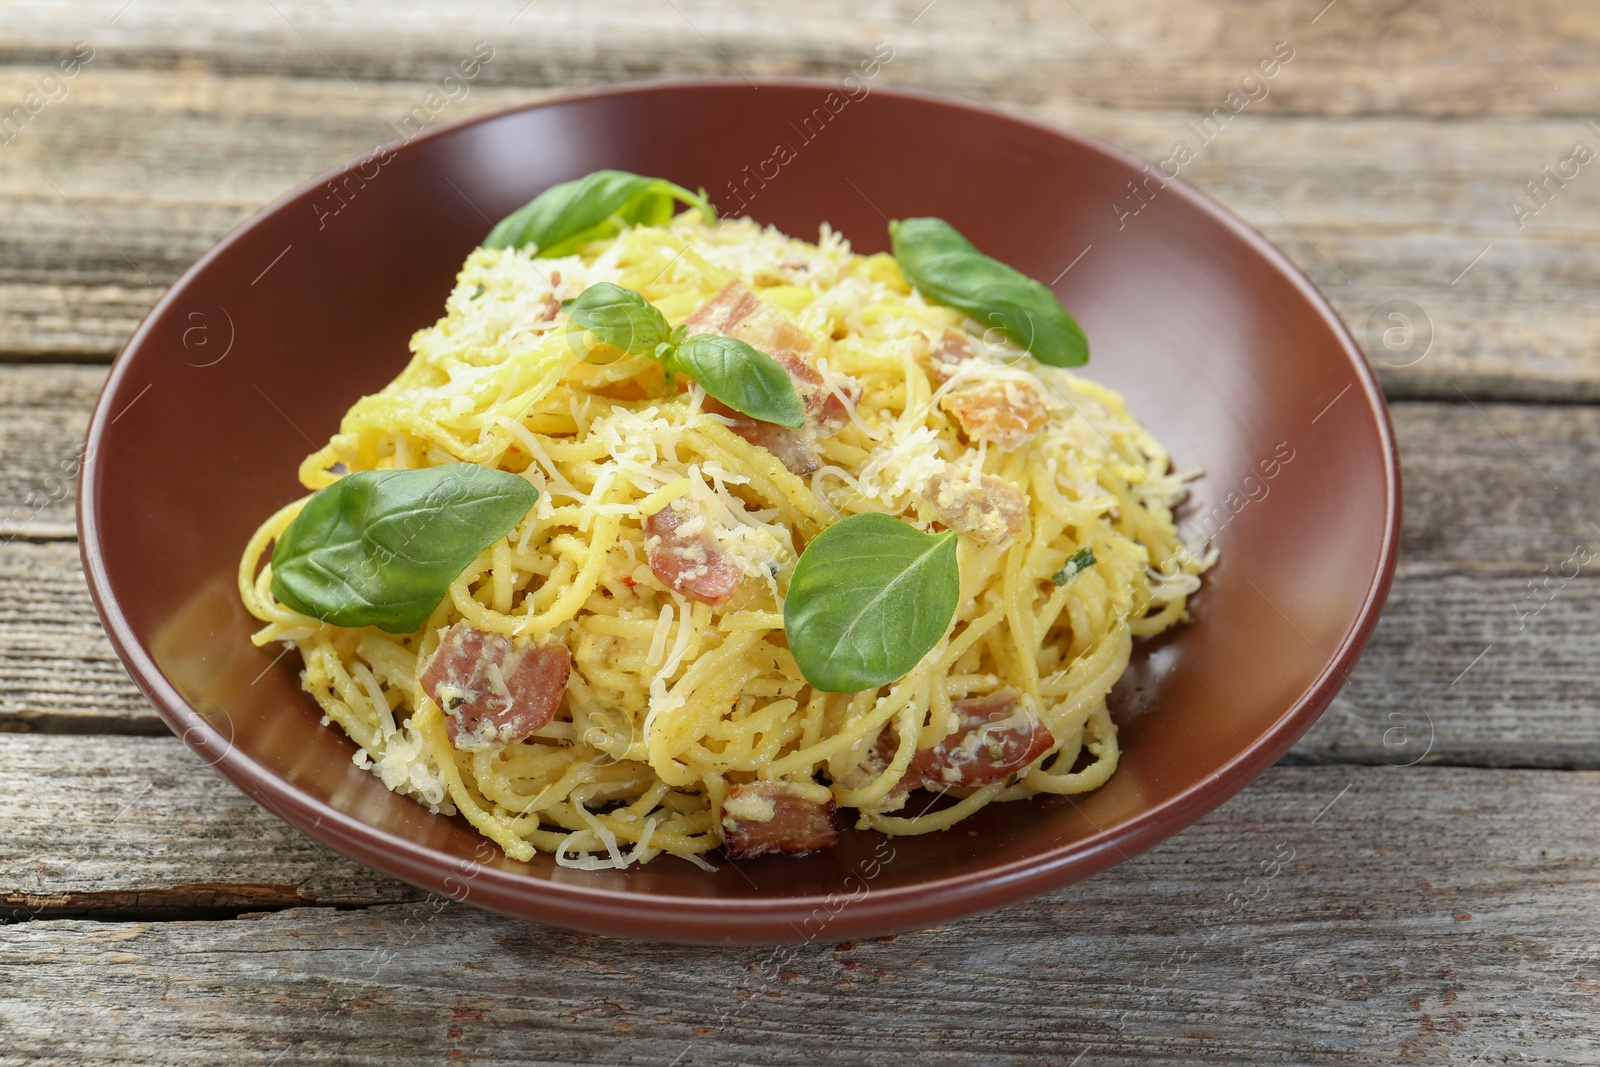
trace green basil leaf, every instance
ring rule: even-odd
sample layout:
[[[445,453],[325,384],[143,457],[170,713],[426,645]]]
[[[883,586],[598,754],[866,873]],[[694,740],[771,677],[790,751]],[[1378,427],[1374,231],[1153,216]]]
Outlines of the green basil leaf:
[[[655,356],[658,348],[671,335],[671,329],[663,314],[639,293],[608,282],[602,282],[585,289],[577,298],[563,302],[563,308],[575,322],[593,332],[605,343],[635,355]]]
[[[784,610],[789,647],[806,680],[815,688],[827,692],[858,692],[896,681],[910,671],[946,634],[959,602],[959,580],[956,533],[924,534],[898,518],[877,513],[861,513],[831,524],[807,546],[793,572]]]
[[[483,242],[483,248],[520,248],[534,244],[536,257],[566,256],[586,242],[611,236],[629,225],[658,225],[671,219],[676,201],[697,209],[711,223],[716,213],[706,198],[668,181],[615,170],[599,170],[579,179],[555,185],[498,223]]]
[[[392,633],[412,633],[424,624],[444,597],[450,585],[481,552],[514,528],[538,499],[538,489],[521,476],[464,462],[420,470],[359,472],[347,476],[314,494],[288,528],[279,536],[272,558],[272,593],[294,611],[343,627],[375,626]]]
[[[978,321],[997,328],[1041,362],[1057,366],[1080,366],[1088,361],[1088,344],[1082,329],[1046,286],[1009,266],[983,254],[948,223],[938,218],[914,218],[890,222],[889,229],[894,255],[908,279],[927,298],[963,312]]]
[[[1058,588],[1066,585],[1074,579],[1083,571],[1094,565],[1097,561],[1091,547],[1085,546],[1072,554],[1065,563],[1052,577],[1051,581]]]
[[[683,341],[667,355],[666,362],[670,371],[689,375],[699,382],[708,394],[733,409],[754,419],[793,428],[805,424],[805,411],[792,378],[771,356],[735,338],[701,333]]]

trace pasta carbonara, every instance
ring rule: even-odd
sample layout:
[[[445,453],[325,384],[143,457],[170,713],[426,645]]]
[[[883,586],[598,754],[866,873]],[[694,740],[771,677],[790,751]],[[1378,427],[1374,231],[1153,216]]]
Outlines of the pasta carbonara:
[[[356,762],[433,811],[460,815],[517,860],[546,851],[567,867],[622,867],[668,853],[701,864],[718,847],[734,858],[827,846],[844,820],[888,835],[942,831],[990,803],[1093,790],[1114,774],[1120,752],[1106,697],[1127,666],[1134,640],[1180,624],[1210,557],[1181,541],[1172,516],[1186,482],[1116,394],[1070,372],[1038,363],[1002,335],[921,296],[889,254],[861,256],[825,225],[814,245],[740,218],[709,223],[693,212],[581,245],[573,255],[538,259],[516,249],[478,249],[466,260],[440,321],[414,335],[411,362],[383,391],[356,401],[333,439],[299,468],[303,485],[318,491],[355,472],[413,470],[463,462],[521,476],[540,491],[531,509],[457,576],[425,625],[408,634],[330,624],[291,609],[272,593],[272,548],[307,503],[303,498],[271,516],[250,541],[240,565],[240,594],[262,624],[256,644],[291,643],[304,660],[303,688],[357,745]],[[869,511],[958,536],[959,602],[946,632],[903,678],[857,693],[824,692],[807,682],[785,640],[785,595],[801,551],[834,522]],[[756,421],[710,398],[692,378],[666,379],[660,361],[606,344],[572,321],[562,304],[603,281],[638,292],[674,326],[738,338],[773,357],[792,377],[806,417],[798,428]]]

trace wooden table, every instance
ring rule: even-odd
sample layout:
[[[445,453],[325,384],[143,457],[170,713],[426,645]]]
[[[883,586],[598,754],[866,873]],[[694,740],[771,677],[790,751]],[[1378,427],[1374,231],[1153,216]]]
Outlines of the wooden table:
[[[1600,549],[1600,251],[1600,163],[1573,159],[1600,151],[1600,26],[1594,5],[1557,0],[932,0],[756,5],[724,0],[497,0],[472,4],[275,0],[6,0],[0,4],[0,116],[38,89],[44,105],[0,142],[0,863],[0,903],[17,922],[0,928],[0,1062],[694,1063],[1600,1063],[1600,818],[1600,580],[1566,562]],[[1365,660],[1324,718],[1280,765],[1196,827],[1101,876],[1006,910],[895,938],[779,949],[664,947],[576,935],[436,901],[305,840],[199,764],[142,700],[101,635],[79,570],[69,486],[85,421],[111,359],[165,286],[234,224],[294,185],[383,141],[479,40],[494,50],[478,79],[429,119],[434,124],[581,85],[689,75],[842,77],[881,40],[895,50],[876,83],[953,92],[1100,137],[1157,162],[1281,40],[1294,56],[1183,170],[1301,263],[1365,342],[1391,400],[1407,478],[1404,555],[1389,607]],[[81,42],[75,78],[45,78]],[[1386,315],[1408,308],[1416,333]]]

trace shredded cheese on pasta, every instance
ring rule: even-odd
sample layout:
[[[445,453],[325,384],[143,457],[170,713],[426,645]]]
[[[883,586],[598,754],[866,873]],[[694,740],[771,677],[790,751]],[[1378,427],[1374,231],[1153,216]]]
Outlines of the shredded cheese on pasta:
[[[689,212],[666,226],[634,228],[563,258],[535,259],[515,250],[475,250],[465,263],[440,322],[414,335],[411,362],[388,388],[355,402],[334,438],[301,465],[302,484],[315,491],[348,472],[469,462],[525,474],[542,492],[526,519],[461,573],[427,625],[412,636],[331,626],[295,613],[271,596],[270,548],[305,501],[282,508],[249,541],[238,576],[245,605],[265,624],[253,640],[291,643],[304,659],[303,687],[359,747],[356,762],[434,811],[462,815],[515,859],[548,851],[560,864],[590,869],[642,863],[664,852],[696,862],[719,845],[729,789],[761,777],[806,784],[858,813],[858,826],[898,835],[942,830],[991,802],[1094,790],[1112,775],[1120,752],[1105,698],[1128,664],[1133,639],[1177,625],[1211,557],[1180,542],[1171,511],[1185,491],[1162,449],[1110,390],[971,336],[976,358],[942,382],[929,369],[930,348],[964,316],[921,299],[888,255],[860,256],[825,225],[815,245],[741,219],[708,225]],[[856,511],[886,511],[927,530],[936,524],[933,495],[980,491],[984,476],[1005,480],[1027,499],[1026,521],[1014,538],[960,537],[961,603],[949,632],[909,675],[877,691],[829,695],[808,687],[786,647],[782,602],[799,550],[826,525]],[[656,363],[600,345],[554,306],[602,280],[640,291],[676,326],[734,278],[816,339],[820,375],[850,416],[838,434],[819,440],[820,468],[802,479],[702,407],[697,386],[667,396]],[[487,633],[566,644],[572,672],[558,717],[524,741],[456,748],[418,679],[446,627],[463,620]],[[1049,728],[1056,748],[1015,780],[952,792],[953,805],[901,808],[892,800],[913,756],[953,733],[958,700],[1010,685]],[[737,597],[718,609],[679,596],[651,571],[644,519],[683,497],[695,504],[693,521],[744,575]],[[966,440],[940,399],[976,377],[1038,390],[1050,417],[1030,442],[1016,450]],[[1085,546],[1097,563],[1058,588],[1050,577]],[[881,768],[867,759],[885,731],[897,746]],[[762,801],[742,797],[728,814],[762,815]],[[852,404],[845,377],[863,390]],[[493,690],[509,701],[497,669]]]

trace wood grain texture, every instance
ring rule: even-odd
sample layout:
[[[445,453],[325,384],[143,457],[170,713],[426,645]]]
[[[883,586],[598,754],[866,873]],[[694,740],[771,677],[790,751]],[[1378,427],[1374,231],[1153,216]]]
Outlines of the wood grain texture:
[[[1194,828],[1094,879],[994,913],[888,939],[776,949],[660,946],[577,935],[428,900],[349,912],[300,908],[241,922],[34,922],[0,928],[0,1030],[8,1035],[0,1062],[168,1062],[176,1033],[190,1062],[445,1062],[877,1064],[915,1059],[935,1065],[1100,1062],[1593,1063],[1596,1008],[1592,927],[1600,774],[1365,768],[1277,768]],[[231,857],[233,877],[271,875],[250,848],[296,854],[284,831],[228,806],[227,786],[205,775],[220,806],[195,835],[246,816]],[[71,1026],[58,1025],[56,1005],[80,1005]],[[203,846],[195,870],[225,858]],[[323,861],[334,879],[343,861]]]
[[[129,677],[103,632],[88,593],[75,542],[36,543],[15,542],[0,547],[0,733],[25,731],[167,735],[167,729]]]
[[[335,854],[293,830],[206,767],[175,738],[9,735],[0,735],[7,786],[0,797],[0,915],[9,920],[79,914],[159,916],[272,909],[318,903],[346,906],[418,899],[424,894]]]
[[[107,374],[100,367],[41,367],[0,369],[0,541],[17,537],[42,538],[75,536],[75,506],[76,479],[83,441],[92,408]]]
[[[1316,28],[1328,32],[1336,17],[1362,22],[1350,49],[1329,51],[1338,36],[1302,38],[1268,92],[1202,146],[1190,125],[1211,112],[1284,25],[1305,17],[1300,5],[1276,4],[1235,33],[1242,12],[1228,4],[1176,5],[1161,18],[1107,8],[1062,18],[1019,5],[995,5],[975,23],[969,6],[941,3],[894,39],[895,57],[872,84],[950,90],[1108,140],[1157,163],[1182,138],[1200,153],[1181,173],[1267,233],[1323,288],[1370,354],[1392,396],[1454,398],[1456,386],[1476,397],[1600,400],[1600,313],[1589,296],[1600,281],[1600,184],[1584,170],[1550,194],[1548,206],[1519,220],[1508,204],[1538,205],[1522,189],[1581,141],[1600,151],[1600,131],[1583,122],[1600,89],[1570,109],[1540,102],[1538,117],[1439,123],[1427,107],[1389,108],[1347,119],[1326,84],[1438,85],[1436,66],[1494,85],[1497,101],[1518,81],[1474,35],[1494,32],[1474,11],[1413,4],[1402,12],[1341,0]],[[306,38],[269,7],[243,6],[224,36],[203,11],[137,4],[106,33],[92,63],[0,153],[0,194],[13,209],[0,219],[0,356],[105,359],[114,354],[164,287],[233,225],[295,185],[396,135],[393,123],[424,99],[447,67],[482,38],[498,50],[466,97],[441,109],[437,124],[545,95],[553,85],[591,84],[629,75],[733,73],[696,27],[746,72],[843,77],[901,15],[884,5],[877,23],[822,4],[801,17],[712,5],[618,5],[620,39],[584,46],[606,15],[546,2],[496,36],[497,15],[469,16],[448,35],[410,9],[282,10]],[[0,99],[22,99],[53,55],[46,28],[96,24],[87,5],[43,19],[23,12],[12,51],[0,51]],[[1127,53],[1196,73],[1169,83],[1189,87],[1151,100],[1113,99],[1087,86],[1147,86],[1084,15]],[[1384,348],[1385,306],[1399,299],[1416,306],[1428,347]],[[671,71],[630,67],[633,34],[642,48],[673,57]],[[1502,40],[1498,48],[1541,87],[1545,82]],[[760,40],[762,60],[739,56],[737,41]],[[1159,224],[1160,201],[1128,225]],[[360,48],[368,66],[338,52]]]
[[[1272,101],[1279,112],[1342,116],[1394,112],[1449,117],[1588,113],[1600,91],[1600,78],[1591,61],[1600,29],[1581,6],[1556,0],[1469,5],[1427,0],[1402,5],[1373,0],[1308,3],[1297,0],[1159,0],[1134,6],[1099,0],[1064,5],[1042,0],[866,0],[822,0],[796,5],[746,5],[734,0],[686,0],[670,5],[634,0],[570,3],[503,0],[452,9],[447,17],[426,0],[365,0],[337,5],[285,0],[266,5],[178,0],[130,5],[74,0],[41,8],[19,2],[6,4],[7,38],[0,57],[20,64],[48,62],[78,39],[91,41],[107,66],[157,70],[185,66],[223,74],[334,78],[345,84],[426,79],[453,62],[476,40],[489,40],[507,60],[488,69],[485,80],[522,87],[558,87],[661,76],[833,76],[879,38],[904,51],[902,79],[962,93],[1072,96],[1100,106],[1147,110],[1210,107],[1279,39],[1314,59],[1301,82]]]

